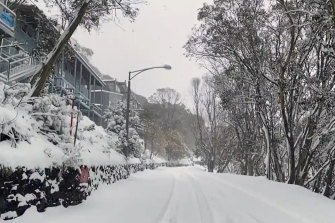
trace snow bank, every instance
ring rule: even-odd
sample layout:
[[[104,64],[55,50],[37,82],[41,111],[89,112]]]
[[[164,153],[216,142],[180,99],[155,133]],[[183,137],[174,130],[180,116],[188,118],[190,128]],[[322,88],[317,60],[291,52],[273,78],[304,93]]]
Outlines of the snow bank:
[[[0,164],[7,167],[11,167],[13,170],[17,167],[23,166],[32,169],[39,168],[39,167],[43,168],[53,166],[61,165],[66,160],[66,156],[64,154],[61,149],[49,142],[43,137],[33,136],[30,143],[26,142],[20,142],[17,146],[17,148],[12,148],[9,142],[7,141],[0,142]],[[47,155],[46,151],[50,151]]]
[[[142,155],[142,163],[147,165],[154,164],[164,164],[168,162],[164,159],[164,158],[156,156],[156,155],[151,154],[151,153],[147,148]]]
[[[142,161],[143,164],[148,164],[146,165],[155,164],[163,164],[168,162],[163,158],[156,156],[152,156],[151,159],[147,156],[144,155],[145,158]]]
[[[32,169],[37,168],[46,168],[52,166],[59,166],[64,164],[71,165],[79,165],[83,164],[89,166],[126,164],[125,157],[116,150],[115,142],[117,142],[117,136],[109,135],[102,127],[98,126],[87,117],[80,117],[78,125],[78,135],[75,147],[74,144],[74,134],[75,131],[77,110],[71,108],[71,101],[67,98],[62,97],[55,95],[49,95],[42,98],[34,98],[32,99],[24,97],[29,91],[29,85],[25,84],[19,84],[9,87],[0,82],[0,165],[13,168],[25,166],[24,167]],[[72,129],[70,125],[71,113],[74,117],[74,123]],[[73,134],[70,136],[70,129]],[[139,162],[134,160],[134,164]]]
[[[129,164],[141,164],[142,163],[140,159],[139,158],[131,157],[133,158],[129,158],[128,161]]]
[[[25,141],[19,142],[14,149],[10,141],[4,141],[0,142],[0,164],[9,167],[15,168],[21,166],[33,169],[36,168],[44,168],[57,165],[61,165],[69,159],[70,155],[64,153],[64,151],[59,147],[50,142],[47,137],[34,131],[32,126],[36,126],[38,125],[27,112],[20,111],[18,117],[15,122],[24,124],[19,126],[23,133],[29,133],[29,142]],[[79,123],[77,146],[79,154],[77,162],[79,164],[84,164],[89,166],[102,165],[114,165],[125,164],[125,157],[114,149],[115,147],[112,143],[114,139],[104,131],[102,127],[96,125],[86,117],[84,117]],[[84,130],[89,126],[94,126],[94,130],[90,131]],[[71,142],[75,138],[71,137]]]
[[[116,146],[114,145],[117,140],[117,136],[115,135],[112,136],[107,134],[104,129],[100,126],[96,126],[88,117],[84,116],[82,120],[79,123],[78,145],[81,149],[81,159],[80,164],[84,164],[89,166],[106,165],[110,165],[125,164],[126,162],[124,156],[115,150]]]
[[[26,141],[14,142],[7,140],[0,142],[0,164],[5,166],[14,168],[20,166],[24,166],[30,168],[45,167],[53,165],[60,165],[67,159],[61,148],[57,147],[47,140],[47,137],[39,134],[36,130],[40,125],[29,113],[29,106],[26,106],[25,109],[17,108],[10,104],[3,105],[0,105],[0,130],[4,131],[5,125],[9,125],[9,128],[13,128],[25,137]],[[0,94],[0,101],[4,100],[2,99],[3,94]],[[3,85],[0,84],[0,89],[3,89]]]
[[[180,160],[177,162],[181,165],[183,165],[188,166],[193,164],[192,160],[188,158],[185,158]]]
[[[167,161],[165,159],[155,156],[152,158],[152,162],[158,164],[167,163]]]

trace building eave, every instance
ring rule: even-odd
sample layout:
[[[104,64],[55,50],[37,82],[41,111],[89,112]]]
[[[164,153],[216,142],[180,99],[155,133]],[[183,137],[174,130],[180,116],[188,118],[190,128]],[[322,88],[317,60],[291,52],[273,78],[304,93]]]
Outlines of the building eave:
[[[75,54],[75,55],[79,60],[93,75],[101,84],[104,88],[106,85],[102,79],[100,77],[94,70],[88,62],[82,57],[78,51],[73,48],[71,44],[68,44],[71,48]]]

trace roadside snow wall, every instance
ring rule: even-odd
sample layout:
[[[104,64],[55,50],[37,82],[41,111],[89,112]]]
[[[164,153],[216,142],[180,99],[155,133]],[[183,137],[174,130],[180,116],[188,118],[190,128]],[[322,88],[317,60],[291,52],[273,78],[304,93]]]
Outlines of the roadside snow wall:
[[[92,191],[97,189],[100,184],[110,184],[123,179],[127,179],[131,173],[148,169],[152,169],[165,164],[123,164],[125,165],[102,166],[95,166],[89,168],[85,166],[75,167],[56,167],[40,169],[17,168],[14,172],[11,168],[0,167],[0,219],[7,220],[15,218],[23,214],[26,210],[32,206],[36,206],[38,212],[44,212],[47,207],[52,207],[62,205],[66,207],[79,204],[90,195]],[[82,179],[86,168],[89,171],[88,180]]]
[[[137,158],[132,158],[127,161],[116,146],[117,136],[109,134],[101,127],[94,124],[89,118],[82,116],[79,111],[71,107],[71,96],[63,97],[53,94],[37,98],[26,98],[30,90],[30,85],[20,83],[9,86],[0,83],[0,219],[6,220],[15,218],[21,215],[31,206],[36,206],[38,211],[42,212],[48,207],[61,205],[65,207],[78,204],[102,183],[110,184],[122,179],[128,178],[131,173],[150,168],[152,169],[160,165],[153,162],[148,164]],[[79,120],[76,142],[74,146],[74,140],[76,120]],[[71,115],[74,121],[72,126],[70,125]]]

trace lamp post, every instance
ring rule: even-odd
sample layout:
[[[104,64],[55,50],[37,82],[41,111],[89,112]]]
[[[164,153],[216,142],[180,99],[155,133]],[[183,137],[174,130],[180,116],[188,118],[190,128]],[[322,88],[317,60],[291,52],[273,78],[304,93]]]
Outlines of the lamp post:
[[[169,65],[163,65],[165,66],[161,66],[151,67],[143,69],[132,71],[129,72],[128,83],[127,99],[126,118],[126,141],[127,143],[125,153],[126,157],[130,156],[129,155],[129,122],[130,104],[131,86],[131,80],[141,73],[142,73],[149,70],[156,69],[163,69],[170,70],[173,68]]]

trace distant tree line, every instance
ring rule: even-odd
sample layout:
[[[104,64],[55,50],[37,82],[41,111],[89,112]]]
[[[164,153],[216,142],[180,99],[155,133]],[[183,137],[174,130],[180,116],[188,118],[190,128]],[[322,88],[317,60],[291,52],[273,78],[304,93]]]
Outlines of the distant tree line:
[[[194,136],[190,128],[195,117],[185,106],[181,101],[181,94],[170,88],[163,88],[161,89],[157,89],[155,93],[149,98],[149,102],[145,104],[143,112],[141,112],[140,117],[144,127],[144,138],[146,143],[146,147],[150,152],[150,156],[158,155],[164,157],[170,161],[175,161],[186,157],[190,157],[195,147]]]

